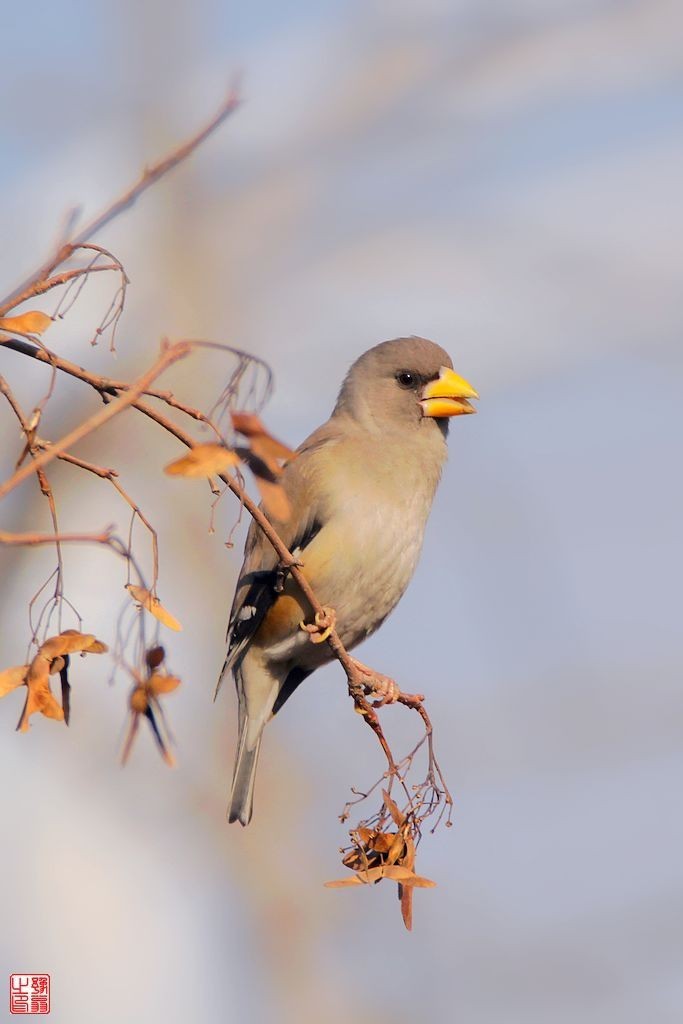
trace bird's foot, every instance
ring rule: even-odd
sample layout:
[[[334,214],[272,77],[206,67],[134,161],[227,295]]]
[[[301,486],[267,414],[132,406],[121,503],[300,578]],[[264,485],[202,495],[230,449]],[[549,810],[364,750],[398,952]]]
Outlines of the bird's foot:
[[[307,624],[303,621],[299,622],[299,626],[303,631],[307,632],[312,643],[317,644],[322,643],[328,639],[336,624],[336,613],[334,609],[330,607],[324,606],[321,611],[315,613],[314,623]]]
[[[395,703],[401,695],[400,687],[392,678],[378,672],[353,657],[352,661],[358,672],[368,681],[363,684],[366,695],[373,696],[379,698],[373,702],[373,707],[377,708],[387,704]]]
[[[277,566],[274,587],[274,591],[279,594],[283,592],[286,579],[293,568],[303,568],[304,563],[296,559],[289,561],[280,561]]]

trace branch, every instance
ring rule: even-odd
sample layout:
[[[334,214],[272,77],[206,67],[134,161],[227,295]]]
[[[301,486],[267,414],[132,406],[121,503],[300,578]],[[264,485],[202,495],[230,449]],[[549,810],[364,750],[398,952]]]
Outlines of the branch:
[[[113,525],[96,534],[88,533],[43,534],[39,533],[13,533],[0,530],[0,543],[10,546],[35,546],[59,543],[78,543],[91,542],[101,544],[111,544]]]
[[[0,500],[30,475],[47,464],[85,436],[95,430],[130,406],[135,404],[137,399],[154,379],[160,375],[167,367],[189,354],[191,347],[187,342],[179,342],[165,349],[155,364],[126,391],[99,411],[40,454],[30,463],[18,469],[12,477],[0,486]]]
[[[138,181],[74,236],[61,244],[55,253],[35,272],[18,286],[0,302],[0,316],[4,316],[7,312],[28,299],[45,291],[42,285],[56,267],[70,256],[75,248],[94,236],[104,227],[135,203],[142,194],[162,177],[191,155],[198,146],[222,125],[225,120],[235,111],[241,102],[237,90],[233,88],[217,113],[208,124],[187,141],[177,147],[161,160],[144,170]]]

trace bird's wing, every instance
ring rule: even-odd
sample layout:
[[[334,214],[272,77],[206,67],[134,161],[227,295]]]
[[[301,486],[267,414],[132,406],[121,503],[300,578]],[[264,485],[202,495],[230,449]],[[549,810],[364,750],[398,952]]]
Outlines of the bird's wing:
[[[228,671],[239,662],[267,613],[277,598],[276,586],[279,557],[256,523],[252,522],[246,541],[244,561],[239,576],[228,625],[228,648],[226,660],[217,689]],[[303,553],[325,523],[325,511],[324,492],[317,481],[319,465],[317,457],[320,451],[335,445],[342,437],[340,426],[333,418],[309,436],[297,450],[296,457],[286,464],[280,481],[291,503],[292,515],[288,521],[275,525],[281,538],[295,557]]]

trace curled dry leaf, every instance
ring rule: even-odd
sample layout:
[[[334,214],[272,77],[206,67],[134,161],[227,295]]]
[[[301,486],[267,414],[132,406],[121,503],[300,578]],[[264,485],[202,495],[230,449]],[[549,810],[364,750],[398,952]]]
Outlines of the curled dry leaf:
[[[154,673],[156,674],[151,675],[146,685],[155,697],[164,694],[172,692],[180,685],[181,681],[178,677]]]
[[[28,731],[30,716],[37,712],[57,720],[68,720],[68,683],[67,674],[69,654],[77,652],[92,653],[102,653],[108,649],[106,645],[99,641],[91,634],[83,634],[75,630],[69,630],[49,638],[43,643],[29,665],[12,667],[0,673],[0,698],[25,683],[27,687],[27,696],[17,729],[22,732]],[[50,675],[58,673],[61,677],[64,706],[60,706],[50,689]],[[67,698],[64,697],[66,683]]]
[[[287,461],[292,459],[296,456],[296,452],[272,436],[265,427],[259,417],[254,414],[235,412],[231,414],[233,429],[249,439],[251,450],[277,473],[279,469],[278,461]]]
[[[105,653],[108,649],[107,645],[97,640],[93,634],[83,634],[75,630],[67,630],[45,641],[39,650],[42,656],[51,660],[76,652],[91,653]]]
[[[291,515],[291,506],[286,493],[277,479],[282,473],[281,462],[290,460],[296,456],[295,452],[271,435],[257,416],[252,413],[231,413],[233,428],[249,439],[250,449],[240,449],[240,454],[253,473],[260,493],[264,508],[269,517],[280,522],[286,522]]]
[[[363,825],[350,832],[352,846],[343,858],[343,864],[355,872],[354,877],[325,883],[329,888],[342,888],[365,884],[374,884],[384,879],[388,879],[397,883],[403,921],[408,931],[412,929],[412,900],[414,888],[430,888],[436,885],[432,880],[416,875],[414,870],[415,858],[415,844],[413,832],[417,829],[411,818],[402,813],[387,791],[383,791],[384,808],[398,830],[386,832],[381,829],[382,815],[378,825],[373,828]]]
[[[161,646],[156,646],[147,650],[145,658],[147,667],[151,671],[158,667],[163,663],[165,656],[165,649]]]
[[[182,630],[182,626],[179,622],[161,603],[158,598],[154,597],[146,588],[127,583],[126,588],[134,600],[137,602],[159,621],[174,631],[178,631]]]
[[[26,732],[29,727],[29,719],[32,714],[39,712],[45,716],[57,720],[64,720],[64,711],[55,698],[49,686],[49,660],[38,654],[33,660],[30,666],[27,678],[27,698],[17,728],[21,732]]]
[[[229,467],[239,464],[239,457],[234,451],[223,445],[214,443],[196,444],[185,456],[170,463],[163,469],[167,475],[194,478],[205,478],[221,472]]]
[[[0,673],[0,698],[11,692],[18,687],[26,683],[26,678],[30,667],[27,663],[26,665],[10,667]]]
[[[40,335],[50,326],[53,321],[51,317],[41,311],[28,311],[20,315],[11,317],[4,317],[0,318],[0,330],[25,334],[33,334]]]
[[[170,735],[159,697],[175,690],[182,683],[179,678],[169,674],[155,672],[154,669],[159,667],[165,658],[165,653],[163,647],[157,646],[148,650],[145,655],[148,678],[142,681],[138,676],[129,698],[130,722],[122,753],[122,764],[126,763],[139,728],[140,716],[146,717],[152,732],[156,743],[166,764],[172,767],[175,762],[169,747]]]
[[[129,704],[131,711],[137,714],[145,714],[149,705],[149,698],[145,686],[138,686],[133,689],[130,695]]]

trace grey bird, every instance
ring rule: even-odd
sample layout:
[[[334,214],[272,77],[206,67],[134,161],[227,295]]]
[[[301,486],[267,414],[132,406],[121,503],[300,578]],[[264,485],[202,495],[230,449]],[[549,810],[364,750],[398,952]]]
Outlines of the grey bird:
[[[413,575],[422,546],[424,530],[446,456],[449,417],[476,411],[468,400],[479,397],[470,384],[454,372],[449,354],[435,343],[417,336],[383,342],[361,355],[351,367],[343,383],[331,417],[302,443],[295,457],[286,464],[281,480],[293,511],[287,522],[272,521],[284,542],[298,560],[319,601],[336,612],[336,629],[347,650],[352,650],[378,628],[398,603]],[[278,572],[278,556],[255,522],[251,525],[229,620],[227,656],[217,689],[229,672],[234,675],[239,701],[239,737],[227,818],[247,826],[252,816],[255,773],[264,727],[306,677],[334,657],[327,643],[314,644],[299,624],[312,618],[312,611],[293,579]]]

